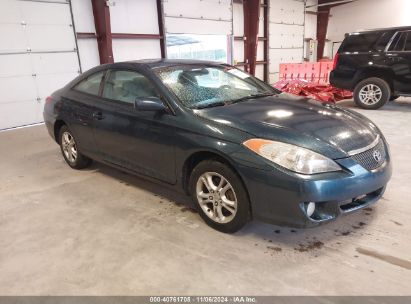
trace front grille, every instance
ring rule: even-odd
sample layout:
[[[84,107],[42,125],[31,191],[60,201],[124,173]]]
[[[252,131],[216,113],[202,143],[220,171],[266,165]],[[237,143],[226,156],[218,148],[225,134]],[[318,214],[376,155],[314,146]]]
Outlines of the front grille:
[[[386,160],[386,156],[387,158],[385,147],[383,142],[380,138],[380,140],[376,146],[364,152],[354,155],[351,156],[356,162],[366,169],[371,171],[372,170],[376,169],[382,165]]]

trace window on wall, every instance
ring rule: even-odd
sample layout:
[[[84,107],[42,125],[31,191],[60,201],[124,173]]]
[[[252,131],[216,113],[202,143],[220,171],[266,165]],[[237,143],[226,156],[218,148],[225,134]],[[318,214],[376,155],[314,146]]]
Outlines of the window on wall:
[[[224,35],[205,35],[183,34],[169,34],[166,36],[167,46],[167,57],[170,59],[191,59],[215,61],[231,64],[231,37]]]

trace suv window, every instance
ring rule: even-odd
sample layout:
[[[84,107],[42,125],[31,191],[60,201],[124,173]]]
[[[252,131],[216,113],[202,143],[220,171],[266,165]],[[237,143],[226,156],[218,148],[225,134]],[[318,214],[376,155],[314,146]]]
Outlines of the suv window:
[[[407,36],[408,32],[398,32],[396,36],[394,38],[389,48],[389,51],[404,51],[407,39]]]
[[[405,46],[405,51],[411,51],[411,31],[408,31],[407,34],[407,40]]]
[[[111,70],[105,83],[103,93],[103,97],[109,99],[123,102],[133,104],[137,98],[158,96],[157,92],[152,84],[146,77],[139,73],[133,71],[117,70]]]
[[[391,32],[384,32],[380,37],[376,43],[374,47],[375,50],[380,52],[385,51],[386,48],[392,37],[395,32],[389,31]]]
[[[94,95],[98,95],[99,93],[100,85],[105,72],[106,71],[102,71],[91,75],[82,81],[74,87],[75,90],[86,93]]]
[[[374,45],[377,41],[382,35],[382,34],[383,33],[380,32],[376,33],[354,34],[348,36],[343,43],[341,47],[341,52],[366,52],[371,51]]]

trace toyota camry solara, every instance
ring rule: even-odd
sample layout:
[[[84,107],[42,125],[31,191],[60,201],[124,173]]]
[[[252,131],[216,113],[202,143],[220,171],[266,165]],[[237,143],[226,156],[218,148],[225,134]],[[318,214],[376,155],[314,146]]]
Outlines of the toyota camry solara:
[[[194,206],[208,225],[223,232],[236,232],[252,218],[292,227],[312,227],[332,220],[341,215],[361,209],[377,201],[383,194],[391,175],[390,157],[387,143],[382,133],[371,121],[359,114],[339,107],[281,93],[263,82],[230,65],[200,61],[168,60],[148,60],[102,65],[87,71],[46,99],[44,117],[49,133],[61,147],[62,154],[69,166],[77,170],[88,166],[92,159],[176,188],[192,197]]]

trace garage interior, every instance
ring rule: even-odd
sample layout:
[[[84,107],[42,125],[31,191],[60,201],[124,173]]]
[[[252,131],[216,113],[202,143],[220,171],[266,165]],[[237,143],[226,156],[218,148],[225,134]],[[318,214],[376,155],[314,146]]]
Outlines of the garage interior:
[[[0,187],[0,296],[39,295],[310,295],[401,296],[410,295],[411,271],[411,206],[408,200],[410,194],[411,164],[408,160],[411,154],[411,98],[402,97],[375,111],[357,109],[352,100],[340,101],[338,105],[356,111],[369,118],[380,128],[389,142],[394,171],[386,192],[378,204],[319,227],[310,229],[293,229],[253,221],[242,230],[232,235],[220,233],[209,228],[192,208],[188,198],[172,190],[95,162],[89,169],[75,171],[66,165],[58,147],[49,136],[43,122],[43,109],[46,97],[83,72],[100,64],[150,58],[192,58],[225,61],[272,85],[280,79],[280,64],[332,60],[346,33],[364,29],[411,25],[411,2],[407,0],[353,0],[343,1],[313,0],[304,1],[294,0],[133,0],[3,0],[0,12]]]

